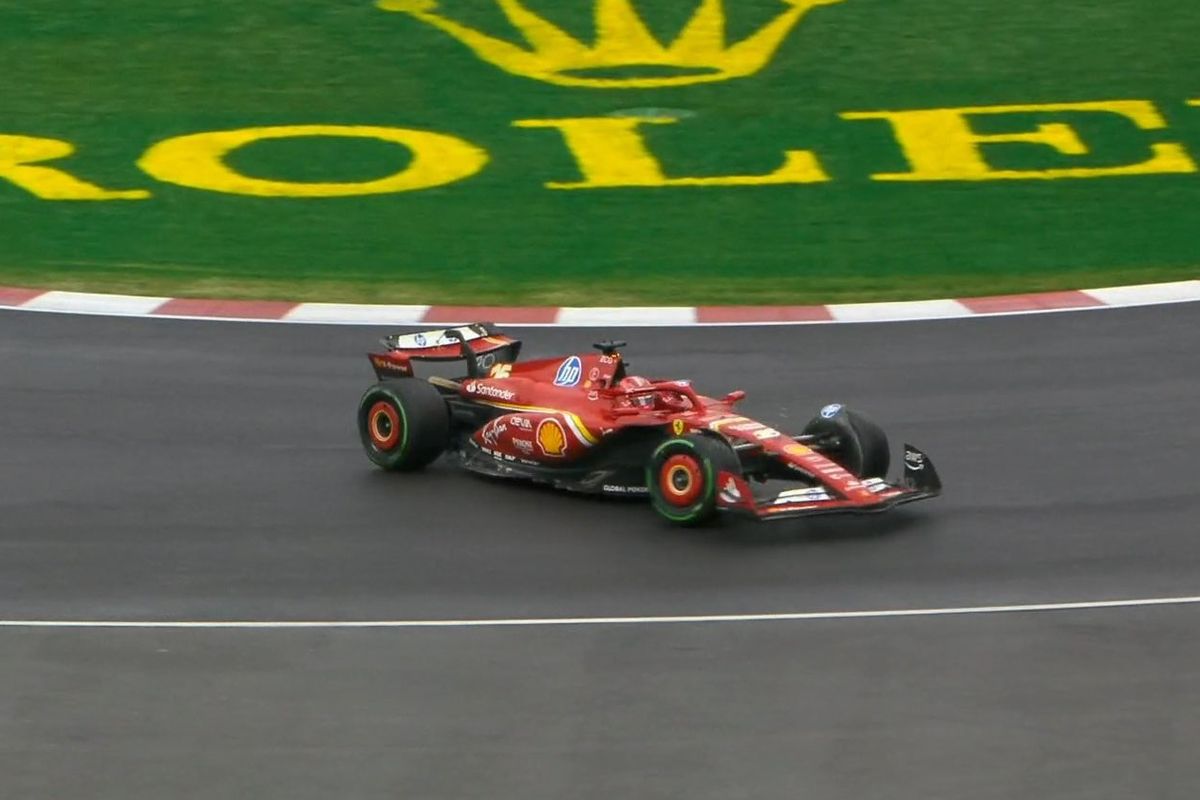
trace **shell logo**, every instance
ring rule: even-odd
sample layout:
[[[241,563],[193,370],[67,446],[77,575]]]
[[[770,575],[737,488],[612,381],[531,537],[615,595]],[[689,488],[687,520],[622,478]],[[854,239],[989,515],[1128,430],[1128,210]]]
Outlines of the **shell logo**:
[[[541,421],[537,428],[536,439],[543,454],[549,457],[561,457],[565,454],[567,441],[565,432],[561,424],[556,420],[548,418]]]

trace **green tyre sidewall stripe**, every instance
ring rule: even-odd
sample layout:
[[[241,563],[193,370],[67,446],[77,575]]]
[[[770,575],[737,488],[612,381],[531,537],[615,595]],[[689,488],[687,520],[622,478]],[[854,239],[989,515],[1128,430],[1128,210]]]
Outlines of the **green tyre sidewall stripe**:
[[[686,438],[672,438],[664,442],[655,449],[646,468],[646,481],[651,493],[652,504],[657,513],[671,521],[684,524],[694,522],[705,516],[705,509],[709,508],[715,496],[716,478],[712,461],[698,452],[694,442]],[[695,453],[704,473],[706,481],[705,493],[683,513],[675,513],[668,504],[661,500],[657,489],[658,481],[657,469],[660,465],[658,460],[665,450],[678,446],[685,447]]]
[[[389,391],[387,396],[392,397],[395,406],[399,412],[403,426],[403,430],[400,445],[397,452],[399,457],[403,457],[407,450],[409,442],[410,432],[410,427],[407,414],[403,403],[399,402],[398,398],[393,397]]]
[[[358,417],[361,441],[368,457],[375,465],[389,471],[410,471],[422,469],[441,455],[445,450],[450,431],[449,413],[444,399],[434,386],[427,382],[409,378],[380,382],[369,388],[360,399]],[[376,447],[368,429],[370,422],[367,418],[371,404],[380,402],[387,404],[395,410],[397,421],[403,428],[393,449],[385,452]]]

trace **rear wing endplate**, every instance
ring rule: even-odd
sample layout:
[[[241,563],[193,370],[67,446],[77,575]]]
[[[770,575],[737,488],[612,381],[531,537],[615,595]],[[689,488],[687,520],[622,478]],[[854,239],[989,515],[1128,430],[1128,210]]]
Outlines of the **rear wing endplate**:
[[[475,323],[470,325],[406,334],[389,335],[380,341],[388,349],[383,353],[370,353],[369,357],[379,380],[389,377],[409,377],[413,375],[413,361],[435,362],[464,361],[467,366],[467,377],[485,377],[495,364],[515,362],[519,355],[522,342],[502,333],[491,323]]]

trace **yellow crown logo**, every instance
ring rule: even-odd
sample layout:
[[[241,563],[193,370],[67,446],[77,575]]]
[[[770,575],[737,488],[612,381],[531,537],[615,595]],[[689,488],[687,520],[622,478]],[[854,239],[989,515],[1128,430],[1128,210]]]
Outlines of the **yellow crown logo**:
[[[485,34],[439,13],[437,0],[376,0],[381,9],[405,13],[439,29],[468,46],[477,56],[508,72],[557,85],[597,88],[652,88],[721,81],[752,75],[763,68],[801,18],[812,8],[842,0],[779,0],[787,8],[749,37],[734,44],[727,44],[724,0],[702,0],[697,11],[671,45],[663,45],[642,21],[630,0],[595,0],[596,40],[590,47],[523,5],[522,0],[496,0],[507,18],[526,40],[528,48]]]

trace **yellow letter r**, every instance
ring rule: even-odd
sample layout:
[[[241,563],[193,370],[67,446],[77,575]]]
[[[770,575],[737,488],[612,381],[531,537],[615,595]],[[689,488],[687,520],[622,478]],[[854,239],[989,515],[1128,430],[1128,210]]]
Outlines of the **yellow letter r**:
[[[76,150],[70,143],[54,139],[0,134],[0,177],[45,200],[138,200],[150,197],[150,192],[143,190],[108,190],[76,178],[64,171],[50,167],[31,165],[68,157]]]

